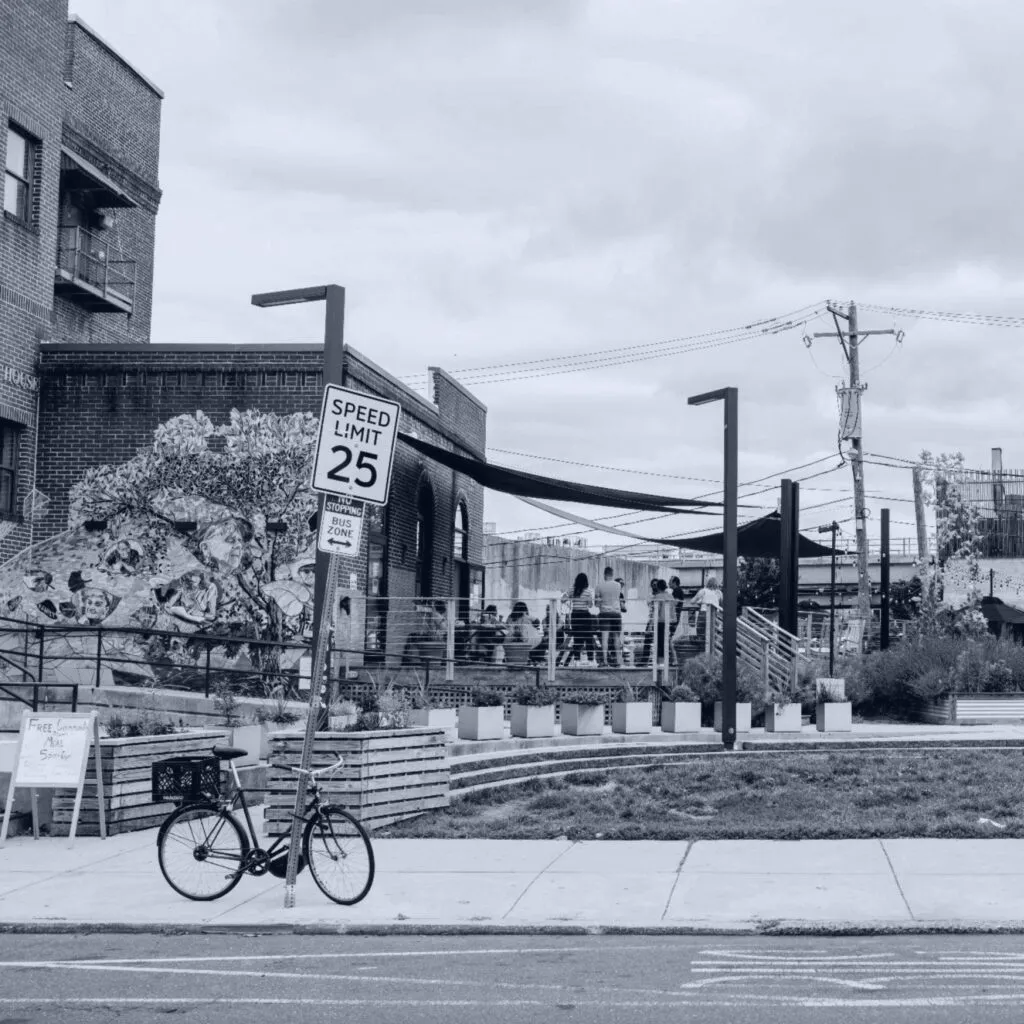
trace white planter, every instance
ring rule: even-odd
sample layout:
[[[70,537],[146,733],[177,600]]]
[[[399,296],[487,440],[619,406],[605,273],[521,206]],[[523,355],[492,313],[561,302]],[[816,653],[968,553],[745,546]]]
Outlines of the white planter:
[[[611,706],[612,714],[612,732],[622,734],[633,734],[650,733],[652,729],[652,704],[648,701],[631,701],[629,702],[613,702]]]
[[[661,732],[678,733],[692,733],[699,732],[701,727],[701,704],[697,702],[663,702],[661,706]]]
[[[409,727],[443,728],[447,730],[455,730],[457,726],[457,710],[453,708],[421,708],[410,710],[408,721]]]
[[[262,740],[263,726],[258,724],[238,726],[231,730],[230,745],[245,750],[246,755],[235,760],[236,767],[240,767],[257,764],[261,757],[263,744]]]
[[[752,706],[750,702],[736,702],[736,729],[737,733],[751,732],[751,726]],[[714,704],[714,730],[720,733],[722,729],[722,702],[717,700]]]
[[[826,703],[818,702],[816,710],[816,727],[818,732],[852,732],[852,702]]]
[[[514,703],[511,705],[510,722],[510,732],[512,736],[525,738],[546,737],[553,736],[555,722],[554,705],[536,706],[521,705]]]
[[[482,740],[502,739],[504,735],[504,710],[503,706],[478,707],[470,705],[461,705],[458,710],[458,737],[463,739]]]
[[[765,732],[779,733],[784,732],[800,732],[802,727],[801,703],[778,704],[770,703],[765,708]]]
[[[574,735],[579,736],[602,735],[604,728],[604,705],[591,705],[562,702],[560,715],[561,731],[564,735]]]

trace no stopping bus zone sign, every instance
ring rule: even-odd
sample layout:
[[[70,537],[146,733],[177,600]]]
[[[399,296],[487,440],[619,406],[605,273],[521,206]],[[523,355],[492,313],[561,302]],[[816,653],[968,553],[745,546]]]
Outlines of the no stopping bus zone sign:
[[[398,404],[334,385],[328,385],[325,391],[312,479],[312,488],[317,491],[379,505],[387,504],[401,408]]]

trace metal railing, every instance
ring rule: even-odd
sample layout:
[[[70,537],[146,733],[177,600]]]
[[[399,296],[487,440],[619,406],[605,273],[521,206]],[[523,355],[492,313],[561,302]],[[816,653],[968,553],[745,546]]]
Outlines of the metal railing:
[[[134,306],[136,271],[136,260],[111,257],[109,240],[80,226],[60,226],[57,256],[57,268],[75,281],[84,283],[95,289],[105,298],[111,298],[129,306]]]

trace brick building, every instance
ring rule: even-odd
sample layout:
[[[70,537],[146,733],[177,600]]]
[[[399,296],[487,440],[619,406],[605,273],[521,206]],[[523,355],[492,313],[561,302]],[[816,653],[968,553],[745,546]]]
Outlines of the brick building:
[[[31,518],[38,510],[34,495],[38,406],[37,361],[42,340],[96,343],[144,343],[149,341],[155,222],[160,196],[157,174],[162,93],[78,17],[68,20],[66,0],[0,0],[0,161],[4,165],[3,210],[0,227],[0,555],[8,556],[29,542]]]
[[[40,621],[87,621],[82,598],[91,589],[106,595],[104,626],[137,625],[153,601],[141,566],[134,577],[104,564],[101,546],[128,540],[69,522],[69,491],[91,467],[124,464],[153,444],[155,431],[174,417],[201,411],[216,424],[226,423],[233,410],[283,414],[319,413],[324,384],[322,347],[152,345],[150,336],[162,92],[78,18],[67,19],[67,0],[0,0],[0,155],[5,167],[3,216],[0,220],[0,564],[0,614]],[[360,599],[359,645],[394,644],[400,631],[383,628],[384,598],[483,595],[481,486],[399,444],[388,508],[368,507],[361,551],[343,567],[342,591]],[[400,403],[403,430],[466,456],[484,456],[486,408],[441,369],[431,368],[431,398],[423,398],[353,349],[346,347],[346,385]],[[151,562],[150,575],[163,575],[167,565]],[[188,573],[212,570],[193,559]],[[183,559],[197,552],[187,541],[178,563]]]

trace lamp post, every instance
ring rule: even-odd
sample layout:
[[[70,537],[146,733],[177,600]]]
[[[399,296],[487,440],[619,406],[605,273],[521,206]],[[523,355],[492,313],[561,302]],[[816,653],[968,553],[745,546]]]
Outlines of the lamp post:
[[[834,678],[835,628],[835,598],[836,576],[836,540],[838,528],[838,523],[834,521],[832,523],[818,528],[818,533],[831,532],[831,575],[830,598],[830,623],[829,678]]]
[[[738,557],[737,542],[738,464],[738,389],[733,386],[687,398],[688,405],[695,406],[717,401],[724,401],[723,589],[722,627],[723,631],[722,704],[722,740],[726,750],[733,750],[736,738],[736,686]]]
[[[328,555],[317,549],[315,565],[314,601],[312,648],[313,652],[309,705],[300,769],[307,771],[311,767],[315,732],[321,725],[323,679],[337,579],[337,556]],[[325,301],[324,368],[324,384],[344,384],[344,288],[338,284],[252,295],[252,305],[263,308],[317,301]],[[305,776],[300,775],[297,781],[286,870],[285,909],[294,907],[302,822],[305,805]],[[324,517],[324,496],[319,495],[319,521]]]

